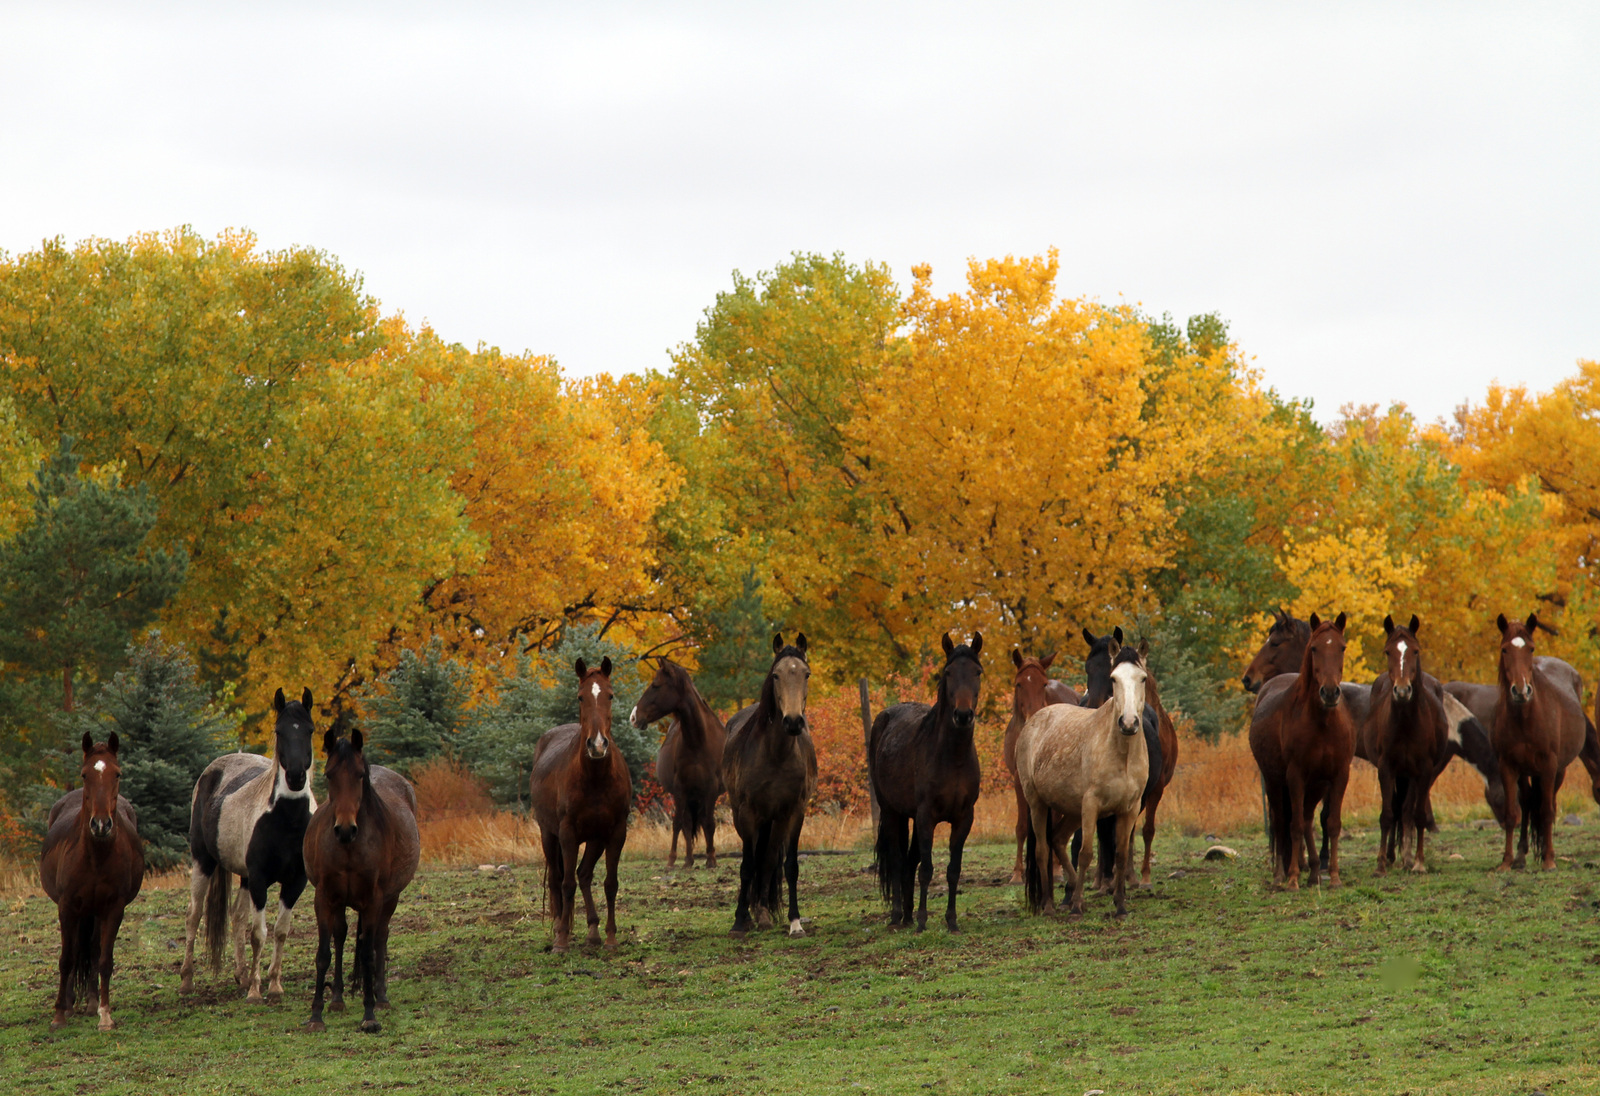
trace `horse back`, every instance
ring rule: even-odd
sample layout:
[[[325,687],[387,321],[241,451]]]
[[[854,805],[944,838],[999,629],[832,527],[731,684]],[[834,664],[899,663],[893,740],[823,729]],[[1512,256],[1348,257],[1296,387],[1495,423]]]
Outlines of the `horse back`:
[[[207,873],[220,863],[226,870],[243,875],[255,821],[266,809],[273,763],[269,757],[237,751],[212,760],[197,781],[191,799],[190,840],[191,854]],[[267,783],[252,788],[265,775]]]
[[[398,773],[382,765],[372,765],[369,769],[369,781],[385,812],[384,890],[392,900],[414,877],[420,861],[420,833],[416,817],[416,793],[411,782]]]

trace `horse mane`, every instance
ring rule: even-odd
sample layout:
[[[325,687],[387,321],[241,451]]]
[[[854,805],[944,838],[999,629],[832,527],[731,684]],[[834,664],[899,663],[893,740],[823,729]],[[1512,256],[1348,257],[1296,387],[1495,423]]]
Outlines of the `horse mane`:
[[[1142,666],[1142,659],[1136,648],[1130,644],[1124,644],[1112,663],[1113,671],[1118,665],[1131,664]]]

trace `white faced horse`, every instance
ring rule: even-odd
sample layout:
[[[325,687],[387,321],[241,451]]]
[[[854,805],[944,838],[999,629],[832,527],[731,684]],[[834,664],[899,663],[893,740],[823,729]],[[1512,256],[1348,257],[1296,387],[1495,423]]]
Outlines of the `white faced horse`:
[[[1070,865],[1066,839],[1079,827],[1090,833],[1101,816],[1116,818],[1114,888],[1117,916],[1125,915],[1130,840],[1148,778],[1150,760],[1143,727],[1146,673],[1132,648],[1125,648],[1113,669],[1111,701],[1093,709],[1054,704],[1041,709],[1025,722],[1016,743],[1017,776],[1030,810],[1030,825],[1025,844],[1025,880],[1030,910],[1054,912],[1049,855],[1041,855],[1036,846],[1041,837],[1063,865]],[[1084,841],[1076,873],[1067,866],[1071,913],[1084,912],[1083,888],[1093,853],[1093,842]]]
[[[258,961],[266,940],[267,889],[276,882],[280,888],[273,957],[269,971],[268,996],[280,998],[282,953],[289,929],[292,909],[308,882],[301,845],[316,804],[309,781],[312,759],[312,694],[306,688],[300,701],[286,701],[281,688],[275,694],[275,750],[272,758],[242,752],[225,755],[210,763],[197,782],[191,801],[190,843],[192,856],[191,891],[180,993],[193,992],[194,942],[203,912],[212,967],[219,968],[226,931],[228,895],[232,875],[239,875],[242,888],[234,908],[235,979],[248,986],[247,1000],[262,1002]],[[247,915],[252,948],[247,981],[244,948]]]

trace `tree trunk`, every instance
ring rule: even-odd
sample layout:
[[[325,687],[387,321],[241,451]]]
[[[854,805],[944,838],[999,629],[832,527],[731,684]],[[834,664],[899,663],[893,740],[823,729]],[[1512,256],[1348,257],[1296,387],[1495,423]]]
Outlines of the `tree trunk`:
[[[73,669],[71,665],[63,666],[63,710],[69,713],[74,710]]]
[[[872,722],[872,717],[867,679],[862,677],[859,681],[859,691],[864,740],[864,747],[869,747]],[[869,800],[874,834],[876,834],[879,821],[880,809],[869,770],[868,784]]]

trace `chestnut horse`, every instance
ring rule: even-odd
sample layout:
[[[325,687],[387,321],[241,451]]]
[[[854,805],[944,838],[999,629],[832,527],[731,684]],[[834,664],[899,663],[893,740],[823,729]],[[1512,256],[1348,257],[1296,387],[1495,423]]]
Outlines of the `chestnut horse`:
[[[369,764],[363,754],[363,734],[358,728],[345,740],[329,729],[324,736],[327,797],[310,822],[302,845],[308,878],[315,888],[314,906],[319,938],[316,962],[316,985],[308,1031],[324,1032],[323,1009],[330,955],[335,966],[330,1011],[343,1011],[343,963],[348,907],[357,911],[357,934],[351,984],[362,986],[364,1014],[358,1030],[371,1034],[381,1031],[373,1010],[388,1007],[387,968],[390,925],[401,893],[417,872],[420,854],[415,791],[408,780],[384,766]]]
[[[1025,724],[1017,741],[1018,774],[1030,807],[1030,827],[1025,846],[1025,892],[1030,911],[1053,913],[1054,899],[1049,855],[1041,855],[1040,842],[1067,865],[1066,835],[1095,823],[1103,816],[1114,817],[1112,890],[1118,918],[1126,915],[1126,885],[1131,863],[1131,836],[1148,780],[1150,763],[1145,732],[1145,672],[1132,649],[1122,651],[1112,670],[1112,700],[1094,709],[1055,704],[1038,710]],[[1093,850],[1087,842],[1080,852],[1076,873],[1069,864],[1066,871],[1072,914],[1084,913],[1083,892]]]
[[[66,1025],[76,997],[97,1005],[100,1031],[112,1030],[110,985],[115,943],[127,904],[137,896],[141,888],[145,863],[133,805],[119,795],[118,735],[113,731],[105,744],[96,744],[89,733],[83,735],[82,787],[66,794],[53,805],[42,849],[40,872],[44,892],[57,904],[61,943],[59,988],[51,1029]],[[99,974],[98,994],[93,980]]]
[[[656,755],[656,779],[673,798],[672,834],[667,863],[670,868],[675,864],[679,834],[684,836],[686,867],[693,867],[695,832],[704,831],[706,868],[716,868],[715,829],[715,806],[723,791],[722,764],[726,736],[722,722],[699,693],[686,669],[663,657],[652,680],[630,715],[631,725],[641,730],[669,714],[674,718]]]
[[[779,905],[781,877],[787,877],[789,936],[804,936],[797,900],[798,845],[807,807],[816,790],[818,775],[816,756],[805,715],[809,671],[806,637],[798,634],[794,645],[784,645],[781,634],[773,637],[774,660],[763,682],[758,702],[741,710],[728,720],[722,777],[728,793],[735,828],[744,846],[733,934],[741,939],[751,927],[770,928]]]
[[[229,886],[233,875],[239,875],[242,887],[234,910],[235,980],[248,987],[247,1000],[261,1003],[260,956],[266,941],[266,905],[269,886],[279,885],[279,900],[267,997],[282,997],[282,952],[288,937],[292,911],[307,882],[302,849],[305,830],[317,805],[309,783],[313,757],[312,693],[306,688],[300,701],[286,700],[281,687],[275,694],[274,754],[270,758],[242,752],[226,754],[210,763],[198,779],[191,797],[190,847],[193,860],[180,993],[193,992],[194,942],[203,912],[212,968],[219,967],[224,943]],[[253,945],[247,979],[244,949],[247,932]]]
[[[1275,882],[1292,890],[1300,887],[1302,840],[1310,865],[1310,883],[1320,882],[1319,863],[1314,854],[1313,818],[1318,802],[1325,801],[1324,826],[1329,842],[1329,886],[1339,886],[1339,846],[1342,801],[1347,787],[1356,734],[1341,686],[1345,641],[1345,613],[1325,623],[1314,614],[1310,617],[1311,635],[1298,673],[1277,675],[1260,687],[1248,738],[1260,771],[1267,799],[1273,840]]]
[[[1424,842],[1428,825],[1427,806],[1430,787],[1449,760],[1449,734],[1441,684],[1422,669],[1422,650],[1417,638],[1420,622],[1414,614],[1406,627],[1397,626],[1390,615],[1384,618],[1387,669],[1372,685],[1368,716],[1360,731],[1358,752],[1370,759],[1377,768],[1382,799],[1377,871],[1382,874],[1395,862],[1397,849],[1404,868],[1425,873]],[[1414,856],[1407,851],[1414,839]]]
[[[1016,775],[1015,746],[1017,736],[1027,719],[1040,708],[1049,704],[1062,703],[1079,706],[1079,697],[1076,691],[1064,682],[1050,678],[1047,672],[1055,657],[1055,651],[1041,658],[1023,657],[1019,649],[1014,649],[1012,658],[1017,671],[1014,681],[1013,713],[1007,727],[1003,744],[1003,761],[1011,776],[1017,811],[1015,825],[1016,853],[1011,883],[1023,882],[1025,840],[1028,827],[1029,810]]]
[[[574,664],[579,684],[579,722],[551,728],[539,740],[532,767],[531,796],[534,817],[540,829],[554,926],[553,951],[563,954],[570,946],[577,888],[581,884],[587,915],[587,944],[599,944],[598,917],[592,893],[594,868],[603,851],[606,861],[605,893],[607,908],[605,945],[616,947],[615,908],[618,860],[626,839],[628,815],[632,802],[631,779],[625,759],[611,738],[612,713],[611,660],[605,656],[599,668],[591,671],[581,657]],[[579,845],[585,846],[580,860]]]
[[[1504,854],[1496,872],[1524,866],[1527,842],[1513,859],[1513,836],[1521,817],[1525,793],[1545,871],[1556,865],[1552,834],[1556,796],[1568,765],[1580,754],[1585,742],[1587,720],[1579,699],[1534,659],[1534,630],[1540,626],[1536,614],[1530,614],[1525,622],[1508,622],[1503,613],[1496,621],[1502,637],[1498,674],[1500,696],[1491,733],[1506,800]]]
[[[873,723],[867,745],[868,777],[880,807],[875,863],[881,895],[891,904],[890,927],[899,927],[911,921],[915,878],[920,894],[916,914],[917,932],[926,929],[927,897],[933,871],[933,836],[939,822],[950,823],[946,924],[949,931],[958,932],[956,904],[964,844],[971,829],[982,774],[973,737],[982,673],[979,657],[983,646],[982,634],[974,633],[970,645],[955,645],[947,633],[941,639],[947,661],[939,676],[936,704],[902,703],[880,712]]]

